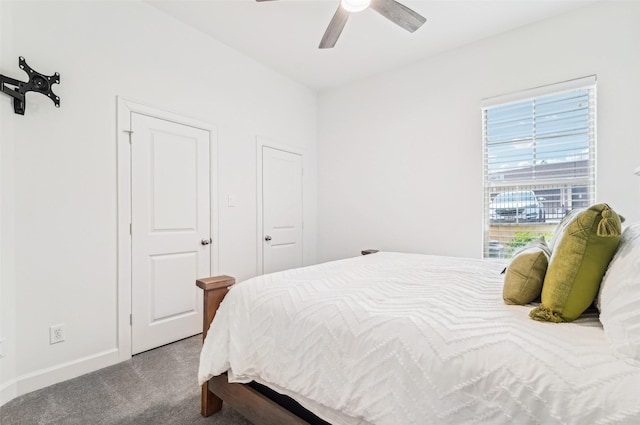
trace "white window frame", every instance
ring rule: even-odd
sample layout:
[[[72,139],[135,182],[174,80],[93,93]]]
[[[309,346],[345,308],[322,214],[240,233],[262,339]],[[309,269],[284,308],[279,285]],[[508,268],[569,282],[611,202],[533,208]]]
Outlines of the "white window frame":
[[[549,237],[560,217],[555,217],[551,222],[547,223],[542,210],[542,223],[538,223],[529,225],[521,223],[497,223],[491,220],[493,196],[504,191],[522,191],[537,190],[536,187],[548,189],[567,188],[575,186],[586,187],[588,203],[594,203],[596,198],[596,144],[597,140],[596,117],[596,89],[597,79],[594,75],[486,99],[482,100],[483,150],[483,232],[482,250],[484,258],[508,258],[514,253],[516,244],[512,238],[507,245],[505,238],[513,237],[518,231],[520,235],[528,231],[535,236],[541,235]],[[513,177],[504,181],[492,180],[490,173],[487,119],[487,112],[494,108],[572,91],[589,88],[590,110],[588,152],[587,159],[587,175],[583,177],[553,179],[548,177],[537,180],[533,177],[520,179]],[[536,134],[532,133],[533,146],[536,147]],[[515,140],[505,142],[516,144]],[[534,114],[534,121],[537,122]]]

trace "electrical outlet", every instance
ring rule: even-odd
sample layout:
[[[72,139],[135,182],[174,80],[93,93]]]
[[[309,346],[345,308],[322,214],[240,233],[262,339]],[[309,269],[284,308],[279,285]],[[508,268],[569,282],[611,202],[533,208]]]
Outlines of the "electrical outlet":
[[[54,344],[62,342],[65,340],[64,324],[60,324],[56,325],[51,325],[50,328],[50,344]]]

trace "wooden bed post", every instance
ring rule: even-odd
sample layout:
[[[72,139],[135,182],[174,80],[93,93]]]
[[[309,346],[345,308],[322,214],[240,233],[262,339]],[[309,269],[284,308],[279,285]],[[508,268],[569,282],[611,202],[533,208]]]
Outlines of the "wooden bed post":
[[[196,285],[204,291],[203,332],[203,342],[206,337],[210,325],[222,300],[226,295],[230,287],[235,283],[235,279],[225,275],[196,280]],[[209,390],[207,382],[202,385],[201,412],[203,416],[207,417],[218,411],[222,408],[222,400]]]

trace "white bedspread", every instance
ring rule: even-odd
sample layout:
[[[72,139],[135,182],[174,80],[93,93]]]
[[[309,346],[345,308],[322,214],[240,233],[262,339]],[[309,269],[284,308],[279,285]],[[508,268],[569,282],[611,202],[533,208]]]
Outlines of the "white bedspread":
[[[230,380],[237,382],[257,381],[288,395],[331,423],[384,425],[489,423],[494,424],[640,424],[640,369],[614,357],[607,344],[599,321],[593,314],[570,324],[540,323],[527,318],[530,307],[506,306],[501,299],[503,264],[478,260],[384,252],[257,277],[233,286],[218,311],[202,350],[199,374],[200,383],[229,369]]]

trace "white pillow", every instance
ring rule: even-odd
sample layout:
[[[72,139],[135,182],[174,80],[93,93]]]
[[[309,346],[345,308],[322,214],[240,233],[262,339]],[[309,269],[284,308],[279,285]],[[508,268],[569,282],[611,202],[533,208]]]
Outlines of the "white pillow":
[[[616,354],[629,359],[640,364],[640,223],[636,223],[624,229],[617,252],[611,262],[602,282],[600,292],[600,319],[603,325],[606,337]]]

